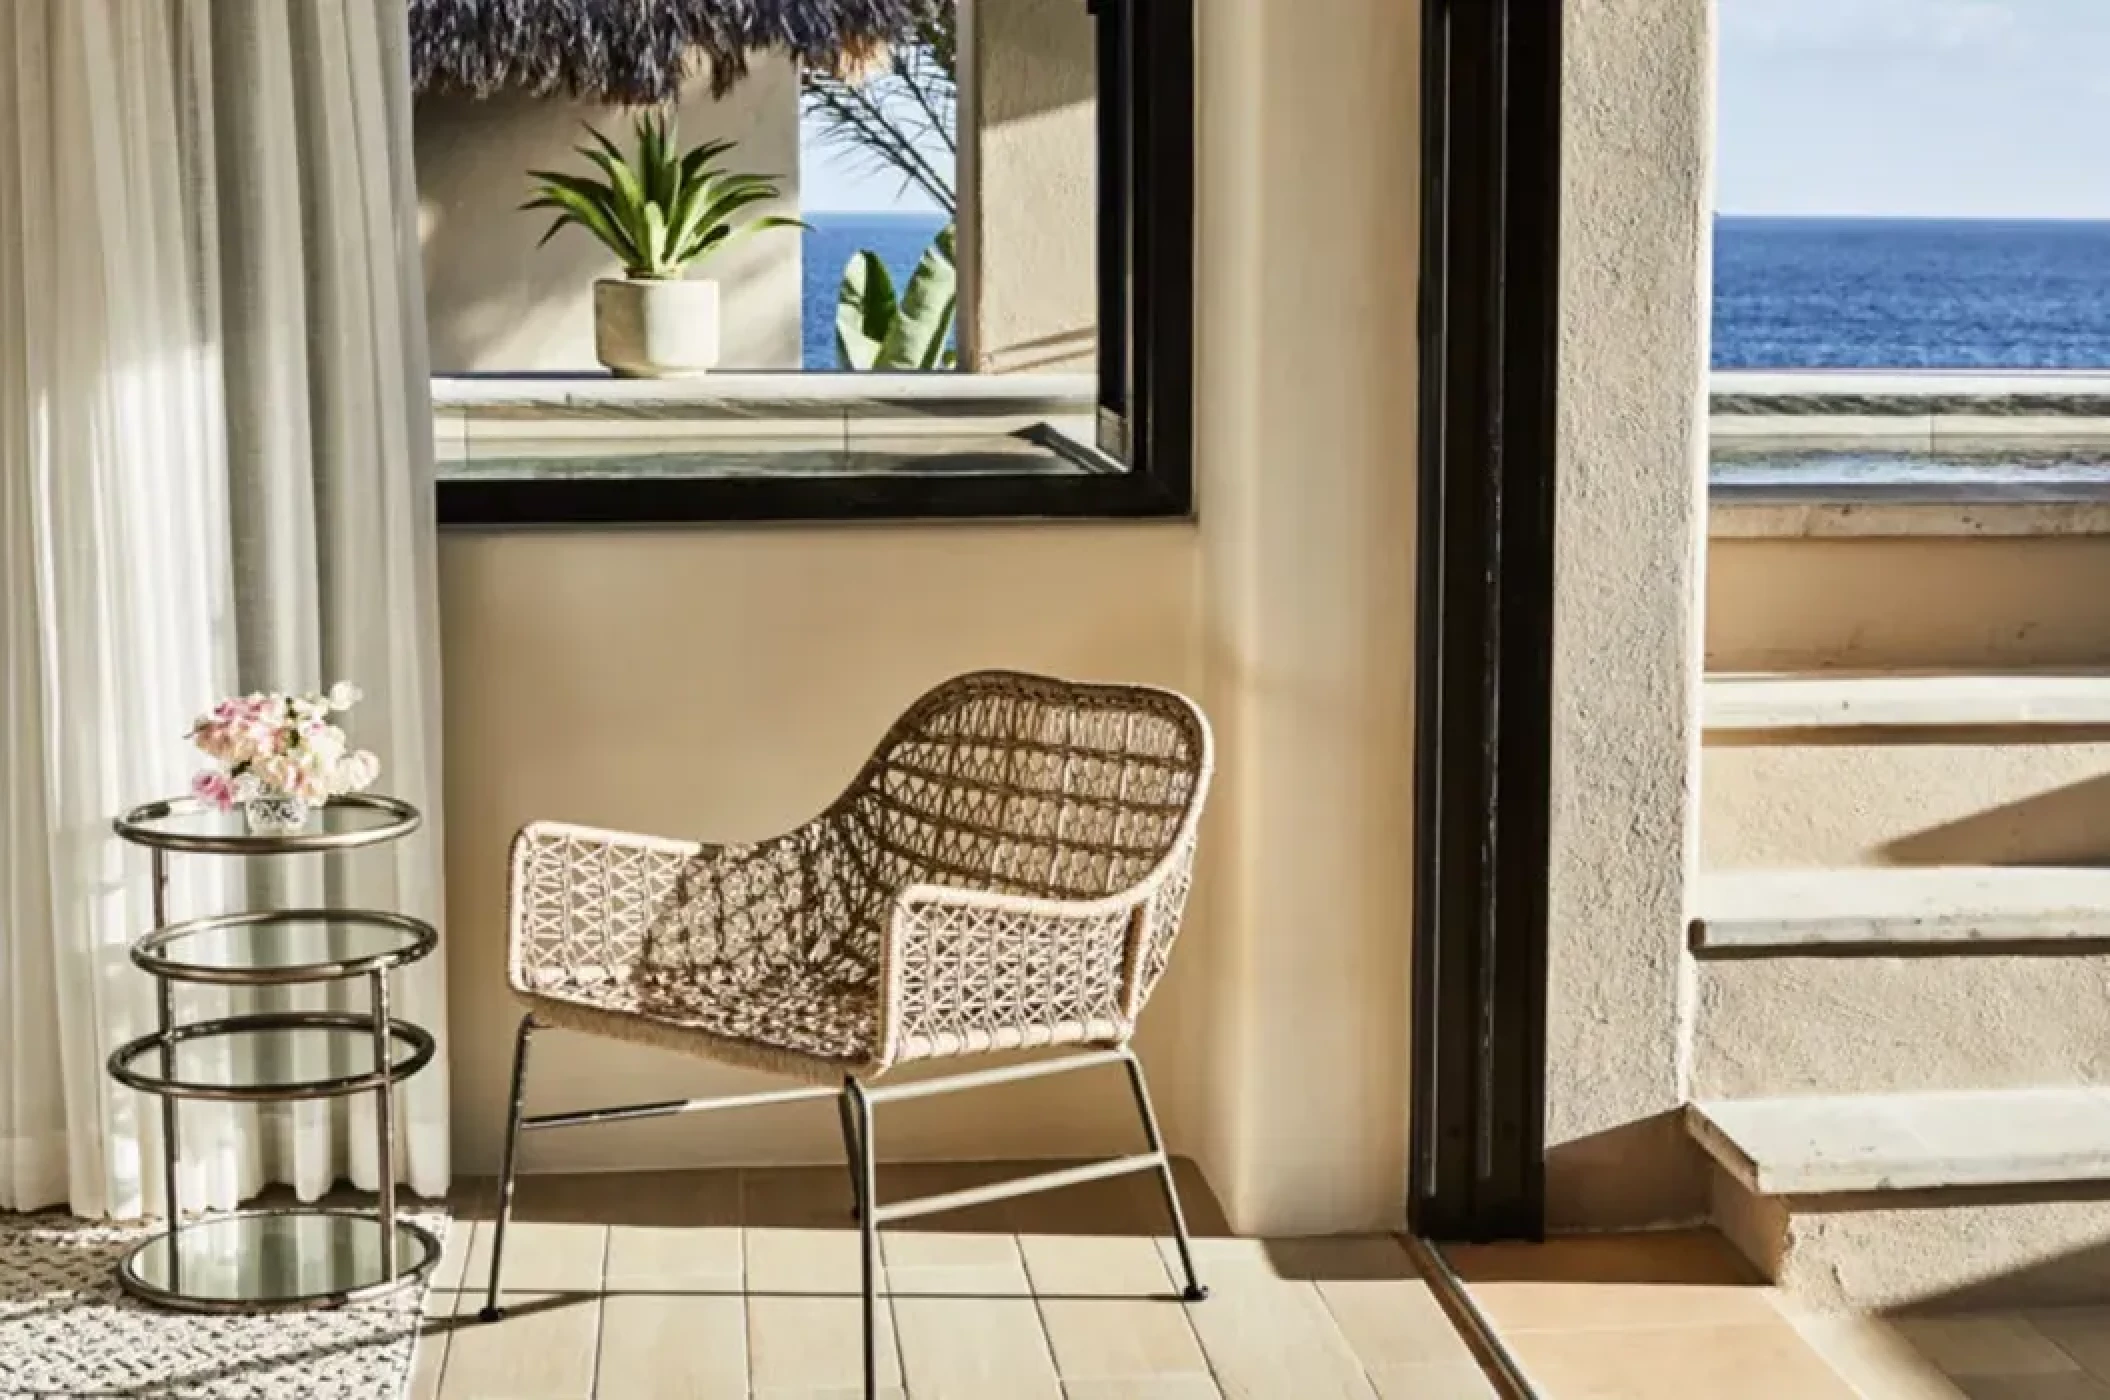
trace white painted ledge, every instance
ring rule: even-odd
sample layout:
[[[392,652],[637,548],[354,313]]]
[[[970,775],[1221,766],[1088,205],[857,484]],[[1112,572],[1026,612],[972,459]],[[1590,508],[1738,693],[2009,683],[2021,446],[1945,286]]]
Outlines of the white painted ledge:
[[[1760,1194],[1779,1196],[2110,1181],[2110,1088],[2076,1087],[1732,1100],[1687,1104],[1685,1118],[1688,1133],[1745,1187]]]
[[[1978,944],[2110,942],[2110,869],[2067,867],[1935,867],[1921,868],[1717,871],[1703,874],[1697,884],[1690,945],[1697,955],[1814,954],[1837,949],[1958,951]]]
[[[2068,669],[2056,671],[2020,670],[1996,673],[1834,672],[1787,674],[1716,674],[1704,678],[1702,694],[1702,727],[1709,733],[1895,728],[2096,727],[2110,725],[2110,671]]]

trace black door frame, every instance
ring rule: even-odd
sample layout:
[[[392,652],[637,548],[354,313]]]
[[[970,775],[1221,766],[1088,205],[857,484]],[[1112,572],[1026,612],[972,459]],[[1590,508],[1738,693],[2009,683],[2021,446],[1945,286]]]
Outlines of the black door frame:
[[[1421,392],[1414,968],[1414,1048],[1409,1229],[1435,1240],[1538,1239],[1544,1230],[1544,1083],[1551,736],[1555,413],[1560,185],[1560,0],[1424,0],[1423,218],[1420,314]]]

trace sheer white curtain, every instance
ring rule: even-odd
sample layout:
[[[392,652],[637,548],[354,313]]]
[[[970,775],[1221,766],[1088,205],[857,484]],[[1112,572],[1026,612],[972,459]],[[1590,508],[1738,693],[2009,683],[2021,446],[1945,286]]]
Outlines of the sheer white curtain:
[[[361,0],[12,0],[0,13],[0,731],[0,1209],[66,1204],[83,1215],[159,1213],[159,1104],[113,1084],[103,1069],[110,1048],[153,1027],[153,986],[125,951],[150,922],[146,859],[110,836],[110,817],[131,804],[183,791],[193,764],[182,738],[191,716],[227,690],[360,683],[367,699],[348,719],[355,740],[383,756],[382,788],[423,808],[428,826],[412,840],[325,866],[313,859],[244,871],[213,857],[174,857],[172,899],[178,917],[291,898],[404,911],[437,921],[441,905],[434,511],[403,5]],[[290,1108],[185,1106],[181,1126],[184,1206],[224,1206],[274,1180],[313,1197],[340,1176],[370,1186],[375,1176],[370,1097]],[[400,1092],[398,1121],[407,1185],[427,1195],[444,1191],[450,1166],[444,1057]],[[399,975],[395,1012],[445,1036],[443,967],[437,956]],[[273,1005],[363,1005],[363,986],[279,994]],[[185,1020],[225,1011],[229,997],[183,988],[177,1006]]]

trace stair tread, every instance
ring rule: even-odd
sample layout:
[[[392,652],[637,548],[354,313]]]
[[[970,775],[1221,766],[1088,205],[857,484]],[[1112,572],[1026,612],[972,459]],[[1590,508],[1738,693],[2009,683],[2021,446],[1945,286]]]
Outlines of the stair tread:
[[[1704,873],[1697,883],[1692,939],[1695,951],[1886,943],[1909,944],[2110,939],[2110,868],[2069,866],[1947,866],[1943,867],[1717,871]]]
[[[1704,678],[1702,695],[1703,729],[1718,732],[1852,728],[1947,728],[2110,725],[2110,670],[2068,667],[1990,672],[1918,671],[1712,674]]]
[[[1684,1114],[1688,1133],[1748,1189],[1771,1196],[2110,1181],[2110,1088],[2086,1086],[1725,1100],[1689,1103]]]

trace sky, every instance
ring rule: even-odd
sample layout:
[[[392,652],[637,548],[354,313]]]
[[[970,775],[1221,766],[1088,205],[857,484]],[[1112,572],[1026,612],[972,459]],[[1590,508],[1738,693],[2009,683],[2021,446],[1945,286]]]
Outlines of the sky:
[[[820,212],[903,210],[934,213],[938,207],[918,188],[903,189],[904,182],[896,172],[869,170],[870,162],[847,154],[830,144],[816,139],[813,123],[802,119],[801,130],[800,204],[805,211]],[[935,159],[946,164],[951,158],[941,151],[925,151]]]
[[[1717,208],[1727,214],[2086,218],[2110,218],[2110,0],[1719,0]]]

